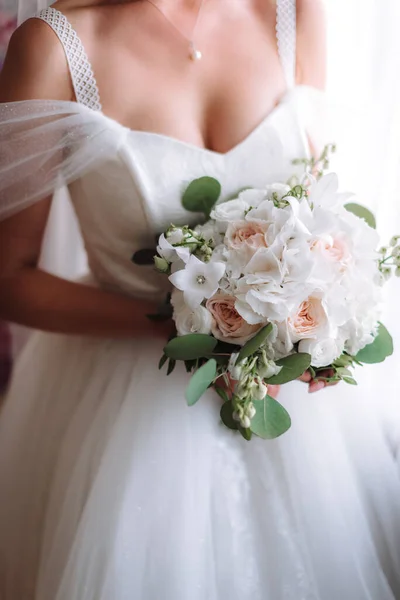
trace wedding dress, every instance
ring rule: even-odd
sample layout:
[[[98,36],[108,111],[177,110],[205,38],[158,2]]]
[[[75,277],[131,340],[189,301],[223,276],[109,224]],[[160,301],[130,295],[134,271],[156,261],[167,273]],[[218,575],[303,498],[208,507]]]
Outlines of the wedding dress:
[[[220,399],[211,391],[194,407],[188,408],[183,395],[189,376],[179,365],[169,377],[157,368],[164,341],[139,337],[124,341],[38,333],[31,338],[16,367],[11,389],[0,418],[0,599],[5,600],[387,600],[400,599],[400,480],[398,452],[400,430],[380,399],[365,393],[379,370],[358,373],[359,389],[344,384],[309,396],[305,385],[297,381],[282,387],[280,401],[292,414],[292,429],[278,440],[248,442],[219,424]],[[48,165],[61,160],[88,254],[92,284],[152,300],[163,298],[166,279],[149,267],[132,264],[133,252],[154,245],[154,236],[172,223],[186,223],[189,217],[180,202],[182,192],[189,181],[206,174],[221,181],[224,199],[246,186],[258,187],[286,178],[293,172],[292,159],[307,155],[306,114],[313,113],[314,89],[294,85],[295,41],[294,1],[278,0],[277,32],[282,63],[289,89],[279,104],[248,137],[224,154],[208,150],[159,134],[130,130],[102,114],[96,82],[81,43],[63,15],[50,7],[39,14],[57,32],[68,58],[79,103],[33,102],[12,103],[0,111],[0,130],[8,142],[5,154],[19,148],[21,159],[17,170],[1,166],[8,181],[2,198],[15,198],[20,187],[18,207],[35,200],[41,163],[41,192],[56,187],[56,170]],[[66,150],[61,159],[43,135],[57,109],[63,127]],[[23,158],[33,138],[36,150]],[[82,151],[88,143],[92,152]]]

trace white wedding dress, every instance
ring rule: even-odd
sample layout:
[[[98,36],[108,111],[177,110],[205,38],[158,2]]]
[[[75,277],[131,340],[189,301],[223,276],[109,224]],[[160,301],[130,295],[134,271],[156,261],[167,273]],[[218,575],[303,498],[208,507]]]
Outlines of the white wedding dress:
[[[189,377],[179,365],[170,377],[157,369],[164,341],[140,338],[123,341],[38,333],[31,338],[17,365],[11,389],[0,418],[0,600],[389,600],[400,599],[400,477],[397,453],[400,428],[385,409],[383,400],[366,393],[380,367],[370,367],[359,374],[359,389],[343,384],[311,396],[300,381],[283,386],[279,400],[291,413],[293,425],[289,432],[273,442],[254,439],[249,443],[219,424],[220,398],[212,391],[194,407],[188,409],[183,394]],[[221,180],[224,199],[246,186],[259,187],[276,180],[285,180],[293,170],[291,159],[308,154],[303,108],[311,109],[314,90],[290,85],[293,81],[295,28],[293,14],[284,7],[295,3],[279,0],[277,25],[280,53],[290,88],[280,103],[246,139],[224,154],[199,148],[163,135],[129,130],[101,113],[97,87],[81,45],[63,16],[52,8],[39,15],[55,29],[66,49],[79,101],[87,106],[87,115],[99,121],[111,139],[119,138],[116,151],[101,168],[89,169],[69,187],[84,239],[91,271],[91,284],[150,299],[163,298],[166,280],[150,267],[133,265],[130,258],[137,249],[153,246],[155,235],[172,223],[186,223],[189,218],[180,201],[182,191],[192,179],[208,174]],[[83,63],[87,75],[76,82]],[[73,59],[80,52],[80,67]]]

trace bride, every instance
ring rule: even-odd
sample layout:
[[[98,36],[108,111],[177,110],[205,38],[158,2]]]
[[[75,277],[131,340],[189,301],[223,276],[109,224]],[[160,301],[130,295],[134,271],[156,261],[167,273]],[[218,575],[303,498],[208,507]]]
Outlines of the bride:
[[[279,0],[140,0],[123,3],[102,3],[61,0],[22,25],[13,36],[0,81],[0,202],[1,208],[0,317],[43,331],[32,336],[16,367],[11,388],[0,417],[0,600],[392,600],[400,598],[400,480],[395,456],[397,441],[388,438],[379,407],[360,391],[331,388],[310,396],[302,382],[282,386],[279,399],[292,412],[293,429],[275,441],[254,440],[250,444],[218,424],[219,399],[212,391],[194,408],[188,409],[182,396],[189,375],[177,368],[168,379],[156,366],[172,325],[154,324],[146,318],[164,296],[164,278],[148,267],[131,263],[134,251],[154,245],[154,236],[171,224],[189,221],[180,201],[182,191],[190,180],[206,174],[220,179],[224,199],[246,186],[259,187],[290,176],[293,159],[308,155],[312,141],[307,116],[315,112],[324,83],[325,48],[323,13],[318,0]],[[36,267],[54,190],[67,184],[85,244],[91,275],[84,281],[70,283]],[[310,392],[322,386],[310,381]]]

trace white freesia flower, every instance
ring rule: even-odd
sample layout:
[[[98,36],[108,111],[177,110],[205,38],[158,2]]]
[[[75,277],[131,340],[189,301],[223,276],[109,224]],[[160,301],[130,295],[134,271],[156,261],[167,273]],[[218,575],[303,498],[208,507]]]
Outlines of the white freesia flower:
[[[291,189],[289,185],[281,183],[274,183],[266,186],[267,197],[272,200],[275,196],[280,200],[287,195],[290,190]]]
[[[325,175],[320,179],[312,184],[309,191],[308,199],[311,206],[320,206],[326,208],[334,208],[340,203],[340,196],[338,193],[338,187],[339,185],[337,173],[330,173]]]
[[[182,230],[182,228],[172,228],[168,231],[166,237],[168,242],[173,245],[174,244],[178,244],[182,242],[184,238],[184,234]]]
[[[167,261],[171,263],[181,260],[185,263],[187,262],[190,256],[190,252],[189,248],[185,247],[174,247],[166,238],[164,234],[162,234],[159,239],[157,250],[158,254]]]
[[[209,298],[216,293],[220,279],[222,278],[225,272],[225,264],[221,262],[214,262],[204,263],[192,254],[186,264],[184,269],[178,271],[169,276],[171,282],[175,287],[183,292],[185,301],[189,307],[193,309],[198,307],[205,298]]]

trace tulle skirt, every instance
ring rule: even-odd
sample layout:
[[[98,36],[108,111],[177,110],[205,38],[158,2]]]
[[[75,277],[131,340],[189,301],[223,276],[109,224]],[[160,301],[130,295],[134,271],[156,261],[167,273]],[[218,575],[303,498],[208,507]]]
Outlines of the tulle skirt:
[[[212,391],[191,408],[186,406],[183,393],[189,376],[179,366],[170,377],[156,369],[163,341],[141,339],[129,341],[97,340],[38,333],[31,338],[17,366],[13,385],[0,417],[0,600],[387,600],[400,599],[400,478],[397,457],[400,425],[369,390],[377,372],[375,366],[358,374],[361,384],[358,389],[344,384],[310,396],[300,381],[283,387],[280,399],[292,415],[293,425],[289,432],[273,442],[256,439],[248,442],[219,424],[220,398]],[[396,392],[388,383],[385,394]]]

